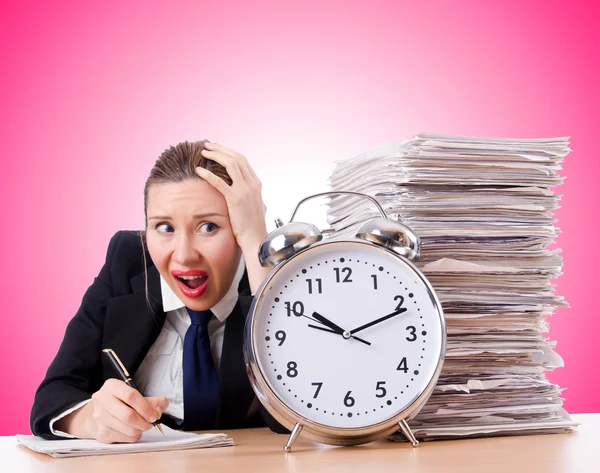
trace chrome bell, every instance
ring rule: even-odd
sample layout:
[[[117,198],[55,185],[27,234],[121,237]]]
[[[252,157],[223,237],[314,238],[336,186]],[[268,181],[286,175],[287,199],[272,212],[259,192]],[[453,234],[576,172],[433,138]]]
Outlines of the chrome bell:
[[[300,222],[292,222],[284,225],[278,218],[276,224],[278,228],[271,232],[260,245],[259,254],[259,258],[260,262],[263,267],[275,266],[279,263],[289,258],[299,251],[306,248],[322,239],[322,236],[318,228],[312,224]]]
[[[410,228],[396,221],[386,218],[379,217],[369,220],[361,225],[356,236],[358,238],[371,242],[389,249],[402,256],[410,260],[418,260],[420,256],[420,239]]]

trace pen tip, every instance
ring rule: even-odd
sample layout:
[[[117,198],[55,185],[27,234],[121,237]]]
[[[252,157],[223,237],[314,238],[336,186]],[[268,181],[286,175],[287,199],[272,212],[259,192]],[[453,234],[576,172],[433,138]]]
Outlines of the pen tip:
[[[157,424],[153,426],[164,436],[165,435],[164,432],[159,424]]]

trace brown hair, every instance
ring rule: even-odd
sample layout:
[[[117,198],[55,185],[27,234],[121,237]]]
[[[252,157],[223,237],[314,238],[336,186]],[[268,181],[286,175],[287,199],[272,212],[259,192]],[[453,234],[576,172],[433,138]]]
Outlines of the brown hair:
[[[208,170],[225,181],[229,185],[233,184],[231,178],[224,167],[220,164],[204,157],[201,153],[207,140],[194,142],[182,142],[165,150],[157,159],[144,186],[144,206],[145,230],[140,231],[144,267],[146,290],[146,296],[149,306],[150,304],[147,281],[147,260],[146,256],[147,246],[146,242],[147,216],[148,192],[151,185],[162,183],[174,183],[192,179],[202,180],[196,173],[195,168],[200,167]]]

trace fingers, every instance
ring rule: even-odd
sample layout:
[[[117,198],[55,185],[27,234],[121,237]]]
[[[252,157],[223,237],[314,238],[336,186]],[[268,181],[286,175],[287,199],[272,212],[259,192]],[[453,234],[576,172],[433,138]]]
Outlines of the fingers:
[[[227,168],[222,161],[226,161],[226,157],[237,164],[244,179],[250,183],[255,182],[260,183],[259,179],[245,156],[232,149],[216,143],[205,143],[205,150],[203,151],[203,155],[208,158],[216,161],[223,165]],[[230,177],[235,181],[234,175]],[[222,156],[218,156],[220,152]]]
[[[118,398],[114,396],[114,393],[100,390],[91,397],[96,402],[98,409],[93,413],[96,420],[104,423],[110,427],[127,435],[132,436],[147,430],[153,426],[131,407]]]
[[[95,437],[95,439],[101,442],[106,443],[136,443],[141,437],[141,433],[136,436],[128,436],[107,426],[103,424],[99,424]]]
[[[111,392],[115,398],[119,399],[132,408],[145,422],[150,423],[154,422],[158,419],[158,414],[153,406],[147,399],[143,397],[139,391],[130,387],[122,381],[113,379],[107,381],[105,384],[111,383]]]
[[[227,198],[230,194],[231,190],[229,185],[222,179],[210,171],[201,167],[197,167],[196,170],[197,175],[206,181]]]
[[[222,165],[226,169],[234,184],[242,182],[246,180],[246,178],[242,176],[242,172],[240,168],[240,159],[237,157],[233,157],[225,154],[219,151],[212,151],[206,149],[202,151],[202,154],[205,158],[210,159]]]
[[[165,412],[168,407],[169,403],[168,399],[162,396],[157,396],[155,397],[147,397],[146,399],[154,408],[158,413],[159,417]]]

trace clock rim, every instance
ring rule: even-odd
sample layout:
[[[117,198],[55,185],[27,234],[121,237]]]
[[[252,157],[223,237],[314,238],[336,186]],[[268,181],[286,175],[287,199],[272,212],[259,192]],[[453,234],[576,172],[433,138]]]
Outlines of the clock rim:
[[[398,424],[403,420],[408,421],[415,417],[432,394],[440,375],[445,360],[447,337],[445,319],[441,304],[431,284],[423,274],[411,261],[389,249],[369,241],[357,239],[339,239],[318,242],[298,252],[275,266],[260,286],[254,298],[245,324],[243,349],[247,373],[252,387],[262,405],[279,423],[290,430],[298,423],[303,426],[302,435],[312,440],[335,445],[352,445],[369,442],[390,435],[398,430]],[[256,351],[257,339],[255,332],[255,311],[266,295],[266,289],[282,268],[294,260],[323,246],[338,246],[349,243],[363,245],[383,252],[390,256],[399,259],[410,268],[426,287],[437,313],[441,331],[440,351],[436,368],[424,390],[409,402],[404,410],[380,422],[361,427],[337,427],[315,422],[301,415],[286,405],[269,382],[261,366],[257,361]]]

